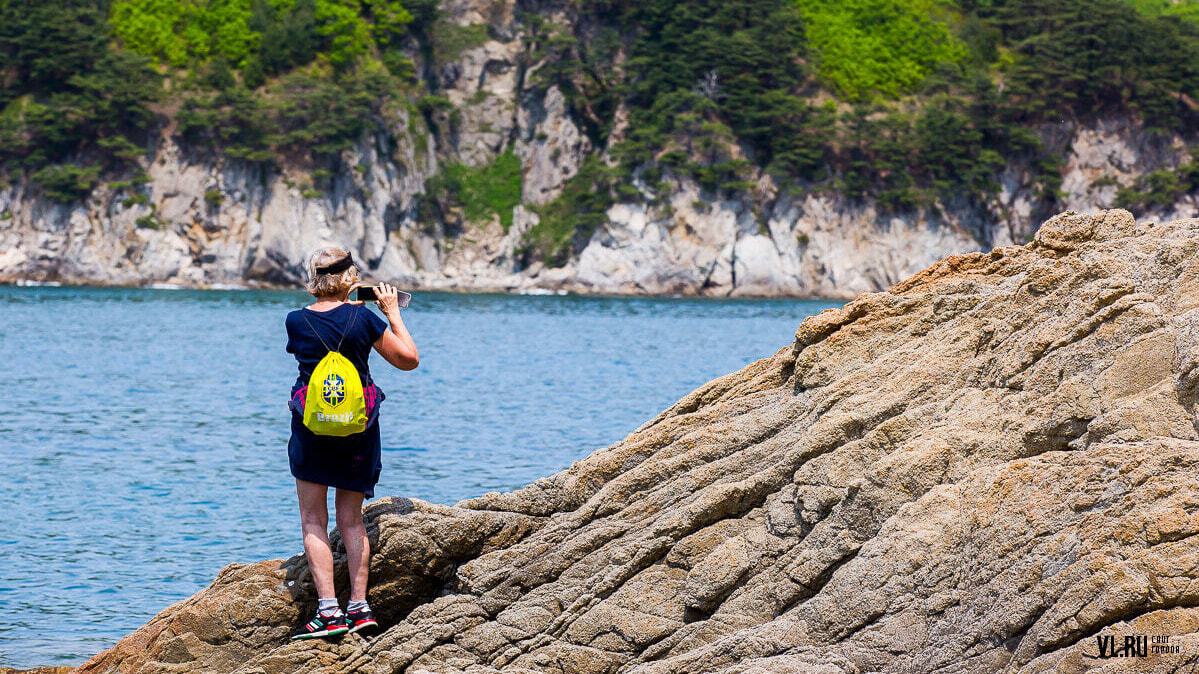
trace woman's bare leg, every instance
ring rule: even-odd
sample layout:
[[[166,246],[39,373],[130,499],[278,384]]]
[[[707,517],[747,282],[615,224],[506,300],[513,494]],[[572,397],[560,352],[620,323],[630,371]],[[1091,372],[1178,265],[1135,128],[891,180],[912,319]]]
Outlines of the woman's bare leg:
[[[370,548],[362,516],[363,493],[337,489],[335,493],[336,517],[338,527],[347,552],[349,574],[351,589],[349,601],[365,601],[369,570]]]
[[[304,547],[316,589],[318,598],[330,598],[335,596],[332,553],[328,537],[327,486],[297,479],[296,481],[301,517]]]

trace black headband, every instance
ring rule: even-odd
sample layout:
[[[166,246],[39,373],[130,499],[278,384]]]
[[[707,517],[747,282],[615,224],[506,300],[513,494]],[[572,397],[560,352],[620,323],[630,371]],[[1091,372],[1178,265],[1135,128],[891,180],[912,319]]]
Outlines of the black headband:
[[[330,274],[344,271],[354,265],[354,262],[351,254],[347,253],[346,257],[342,259],[324,266],[316,267],[315,271],[319,274]]]

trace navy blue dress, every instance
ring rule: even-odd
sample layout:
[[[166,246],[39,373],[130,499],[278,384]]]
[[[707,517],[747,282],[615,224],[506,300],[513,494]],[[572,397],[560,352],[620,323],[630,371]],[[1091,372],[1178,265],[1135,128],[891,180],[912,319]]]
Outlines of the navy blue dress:
[[[295,404],[298,391],[307,385],[313,369],[328,352],[322,341],[337,350],[354,364],[365,388],[373,385],[367,360],[374,343],[387,330],[387,323],[366,307],[346,303],[322,313],[305,308],[289,312],[285,322],[288,338],[286,350],[298,360],[299,375],[291,393],[292,403],[291,436],[288,449],[290,469],[293,476],[302,480],[362,493],[368,498],[372,497],[382,467],[377,409],[384,396],[379,392],[368,425],[363,432],[343,437],[316,435],[303,425],[301,415]],[[368,391],[368,409],[372,399]]]

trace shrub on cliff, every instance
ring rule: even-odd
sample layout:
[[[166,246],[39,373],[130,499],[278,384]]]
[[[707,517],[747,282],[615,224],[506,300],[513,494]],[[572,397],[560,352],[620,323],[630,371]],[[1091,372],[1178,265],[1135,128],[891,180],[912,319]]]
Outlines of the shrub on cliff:
[[[428,190],[431,197],[446,204],[461,207],[464,215],[468,221],[477,222],[496,216],[505,232],[512,225],[513,210],[521,201],[522,177],[520,160],[510,149],[487,165],[475,168],[459,163],[452,163],[445,166],[440,173],[430,180]]]
[[[64,203],[68,203],[87,196],[97,184],[101,170],[100,166],[79,166],[72,164],[46,166],[33,174],[32,180],[41,187],[50,198]]]
[[[550,203],[534,208],[539,217],[539,222],[527,232],[518,254],[525,265],[539,260],[552,267],[565,265],[571,256],[583,248],[591,236],[606,219],[606,211],[613,204],[613,172],[594,155],[585,161],[576,175],[565,185],[561,196]]]
[[[1119,190],[1115,201],[1119,207],[1141,212],[1156,208],[1161,209],[1170,208],[1187,194],[1199,192],[1199,147],[1192,151],[1190,161],[1174,169],[1165,169],[1151,172],[1138,177],[1129,185]]]
[[[244,70],[258,74],[277,74],[321,56],[338,68],[352,66],[358,58],[378,49],[390,47],[412,17],[397,0],[224,0],[115,0],[111,10],[111,21],[116,35],[128,49],[160,59],[176,67],[222,58]]]

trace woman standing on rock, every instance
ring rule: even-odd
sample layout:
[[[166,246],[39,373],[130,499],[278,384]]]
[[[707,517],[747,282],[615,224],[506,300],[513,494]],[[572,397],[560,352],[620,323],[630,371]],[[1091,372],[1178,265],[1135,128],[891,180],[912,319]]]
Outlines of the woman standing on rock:
[[[399,314],[397,289],[384,283],[377,287],[377,305],[387,319],[386,323],[358,301],[349,301],[350,294],[360,283],[360,271],[348,251],[340,248],[323,248],[309,256],[307,291],[317,299],[312,305],[290,312],[285,321],[288,338],[286,350],[298,360],[299,374],[289,405],[293,412],[288,452],[291,472],[296,481],[305,551],[318,596],[317,616],[293,633],[293,639],[332,636],[377,626],[366,600],[370,551],[362,516],[363,499],[372,497],[381,469],[378,407],[384,396],[372,382],[367,361],[372,347],[391,365],[405,371],[418,367],[419,353]],[[333,558],[328,536],[327,487],[335,487],[336,520],[347,554],[350,585],[349,601],[345,614],[339,607],[334,586]],[[362,405],[354,422],[363,426],[331,434],[319,424],[355,415],[322,413],[356,400]],[[344,355],[340,371],[326,364]],[[320,370],[321,382],[313,380],[314,370]]]

